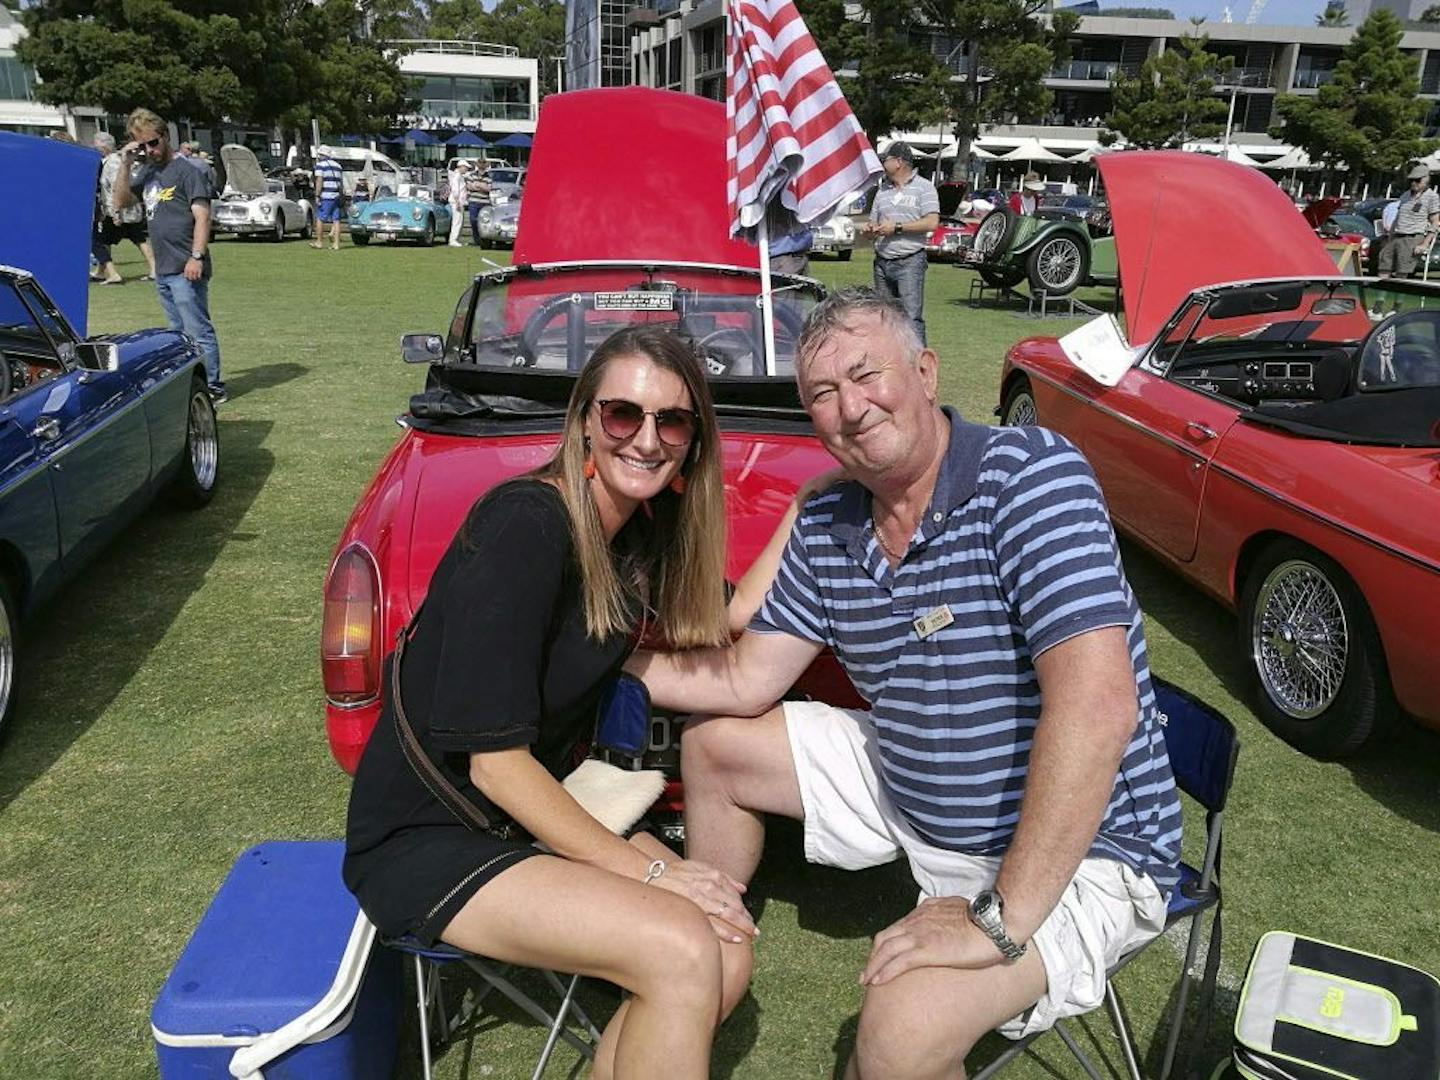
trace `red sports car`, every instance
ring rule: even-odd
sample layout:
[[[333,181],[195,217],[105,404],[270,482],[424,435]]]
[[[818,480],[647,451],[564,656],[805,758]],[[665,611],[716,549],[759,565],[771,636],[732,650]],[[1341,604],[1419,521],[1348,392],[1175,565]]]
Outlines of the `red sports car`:
[[[1108,348],[1109,376],[1075,344],[1033,338],[1011,348],[1003,368],[1000,412],[1005,423],[1039,423],[1066,434],[1092,461],[1117,526],[1190,581],[1238,612],[1241,647],[1257,682],[1259,715],[1283,737],[1318,757],[1354,752],[1402,710],[1429,727],[1440,727],[1440,688],[1432,658],[1440,632],[1440,290],[1414,283],[1339,277],[1312,230],[1273,184],[1252,170],[1196,155],[1164,152],[1106,155],[1099,159],[1114,218],[1128,336]]]
[[[382,661],[425,594],[433,570],[473,502],[496,483],[545,462],[554,451],[573,382],[595,346],[620,327],[636,323],[662,324],[691,339],[709,367],[721,427],[728,522],[728,575],[736,581],[766,544],[799,484],[834,464],[812,435],[793,381],[793,347],[805,315],[823,294],[810,279],[777,277],[774,301],[777,364],[767,373],[762,342],[758,257],[754,246],[728,238],[724,106],[695,96],[636,88],[576,92],[548,97],[542,106],[512,267],[477,275],[461,295],[446,333],[406,336],[405,360],[429,364],[424,391],[411,399],[402,436],[361,498],[339,540],[326,582],[322,657],[327,729],[332,754],[352,773],[380,711]],[[855,703],[855,692],[832,659],[822,657],[801,682],[802,689],[838,703]],[[645,764],[677,769],[678,724],[657,715]]]

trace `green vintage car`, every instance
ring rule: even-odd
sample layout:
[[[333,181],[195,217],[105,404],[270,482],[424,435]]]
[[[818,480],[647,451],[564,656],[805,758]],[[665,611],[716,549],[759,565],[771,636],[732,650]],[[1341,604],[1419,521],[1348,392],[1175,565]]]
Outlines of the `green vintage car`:
[[[964,254],[961,264],[976,270],[982,279],[992,286],[1010,288],[1027,279],[1032,292],[1064,297],[1082,284],[1115,284],[1118,275],[1113,236],[1110,231],[1108,211],[1099,207],[1080,220],[1065,215],[1059,208],[1042,207],[1033,214],[1021,215],[1008,206],[999,206],[984,217]]]

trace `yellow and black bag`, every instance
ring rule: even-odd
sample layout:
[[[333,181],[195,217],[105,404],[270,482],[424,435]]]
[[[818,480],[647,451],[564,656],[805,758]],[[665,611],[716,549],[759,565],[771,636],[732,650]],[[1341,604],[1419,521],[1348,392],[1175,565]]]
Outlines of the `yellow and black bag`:
[[[1235,1026],[1234,1064],[1245,1080],[1440,1080],[1440,980],[1409,965],[1294,934],[1272,931],[1259,939],[1240,997]]]

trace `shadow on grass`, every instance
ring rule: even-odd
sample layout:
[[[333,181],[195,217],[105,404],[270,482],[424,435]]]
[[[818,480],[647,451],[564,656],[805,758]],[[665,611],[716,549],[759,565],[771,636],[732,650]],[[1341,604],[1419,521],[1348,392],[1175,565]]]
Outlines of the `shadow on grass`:
[[[295,362],[280,362],[250,367],[229,378],[226,385],[230,397],[234,398],[244,394],[277,386],[309,373],[310,369],[306,366]]]
[[[1255,693],[1250,672],[1239,645],[1236,616],[1189,585],[1138,545],[1122,539],[1122,553],[1127,575],[1144,611],[1190,648],[1233,698],[1250,703]],[[1343,762],[1359,786],[1378,804],[1432,832],[1440,832],[1440,804],[1434,797],[1435,776],[1440,773],[1440,733],[1422,729],[1407,718],[1402,718],[1394,732],[1380,736],[1372,747]],[[1158,668],[1156,674],[1166,678],[1168,672]]]
[[[22,642],[17,653],[17,710],[0,754],[0,811],[50,768],[85,731],[135,675],[194,592],[204,584],[205,576],[273,469],[273,454],[261,447],[273,425],[267,421],[220,421],[221,485],[210,505],[198,511],[180,511],[162,499],[134,522],[22,629]]]

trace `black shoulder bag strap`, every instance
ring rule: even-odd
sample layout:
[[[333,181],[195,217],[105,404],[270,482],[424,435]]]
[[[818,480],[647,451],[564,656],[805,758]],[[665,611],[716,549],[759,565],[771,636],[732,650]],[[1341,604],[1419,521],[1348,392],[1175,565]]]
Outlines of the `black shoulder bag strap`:
[[[463,824],[472,830],[507,838],[508,829],[496,827],[476,805],[464,795],[447,779],[422,746],[406,714],[401,691],[401,670],[405,649],[414,632],[424,606],[423,601],[409,623],[398,633],[392,661],[390,687],[395,727],[403,754],[423,784]]]

